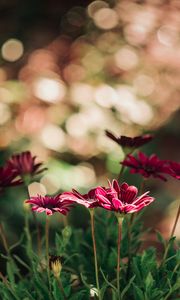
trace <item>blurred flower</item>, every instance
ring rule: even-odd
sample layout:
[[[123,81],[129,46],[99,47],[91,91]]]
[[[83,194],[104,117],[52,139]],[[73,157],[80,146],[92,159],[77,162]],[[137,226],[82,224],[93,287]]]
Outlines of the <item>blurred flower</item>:
[[[30,197],[30,199],[25,202],[28,203],[32,205],[32,209],[33,211],[37,211],[39,213],[45,212],[47,216],[48,215],[51,215],[55,213],[56,212],[58,212],[64,215],[66,215],[69,211],[71,207],[72,201],[64,200],[61,197],[61,195],[53,196],[44,196],[38,195],[34,197]]]
[[[138,158],[136,158],[133,156],[129,154],[126,159],[122,162],[120,163],[123,165],[131,168],[130,173],[135,174],[133,173],[138,173],[142,175],[143,177],[148,178],[151,176],[156,177],[154,178],[159,178],[164,181],[168,180],[161,174],[163,173],[168,173],[168,169],[170,173],[170,170],[166,164],[166,162],[165,160],[161,160],[154,154],[148,157],[144,153],[140,152],[138,154]]]
[[[16,171],[12,169],[9,165],[5,165],[4,167],[0,167],[0,189],[4,187],[18,185],[22,183],[21,179],[18,178],[18,175]]]
[[[9,167],[10,168],[19,175],[23,177],[23,176],[28,175],[32,176],[40,173],[42,172],[47,168],[40,168],[42,167],[42,163],[37,163],[35,162],[36,158],[36,156],[32,156],[31,152],[30,151],[26,151],[19,154],[13,155],[12,156],[7,162],[7,163]]]
[[[87,194],[83,194],[83,195],[78,192],[77,191],[73,189],[72,192],[64,192],[61,196],[62,199],[77,203],[82,205],[86,207],[87,208],[93,208],[99,206],[96,197],[96,189],[91,189]]]
[[[60,256],[58,256],[50,255],[49,260],[49,268],[52,270],[54,277],[58,278],[60,275],[62,267],[61,260]]]
[[[106,130],[105,132],[107,137],[108,137],[114,141],[119,145],[123,147],[132,148],[136,148],[140,147],[149,142],[153,139],[153,135],[149,134],[147,134],[140,136],[133,137],[133,138],[125,136],[122,135],[122,136],[117,137],[112,133],[110,131]]]
[[[112,183],[109,183],[110,187],[109,188],[105,188],[99,187],[96,189],[96,196],[99,202],[100,206],[104,208],[105,209],[113,211],[120,213],[132,213],[136,212],[140,210],[144,207],[148,205],[155,200],[154,198],[149,196],[147,192],[142,195],[138,197],[137,198],[138,190],[135,186],[130,186],[126,183],[119,185],[117,180],[113,180]]]
[[[180,163],[171,161],[167,161],[168,166],[167,169],[167,174],[168,174],[177,179],[180,180]]]

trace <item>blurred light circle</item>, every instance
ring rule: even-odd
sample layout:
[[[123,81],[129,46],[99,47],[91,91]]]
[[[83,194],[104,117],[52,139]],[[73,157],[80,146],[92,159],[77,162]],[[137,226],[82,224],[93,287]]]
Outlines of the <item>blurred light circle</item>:
[[[4,87],[0,87],[0,100],[3,102],[9,103],[13,102],[13,96],[12,92]]]
[[[108,8],[109,6],[107,2],[103,1],[94,1],[88,5],[87,11],[89,16],[93,18],[95,13],[99,10],[103,8]]]
[[[42,183],[36,182],[34,182],[29,185],[28,186],[28,190],[30,197],[33,197],[37,195],[38,194],[44,196],[47,194],[46,188]]]
[[[178,33],[174,27],[166,26],[162,26],[162,28],[161,26],[157,32],[157,36],[160,43],[168,47],[173,47],[178,41]]]
[[[55,125],[49,124],[43,128],[43,129],[40,135],[40,139],[44,145],[48,148],[56,151],[60,151],[60,150],[64,149],[66,140],[65,138],[65,134],[61,128]]]
[[[8,105],[5,103],[0,102],[0,125],[2,125],[7,122],[10,118],[11,117],[11,113]]]
[[[93,95],[94,89],[91,85],[84,83],[77,83],[73,85],[72,84],[70,91],[70,95],[73,102],[79,104],[84,105],[82,104],[86,105],[93,100]]]
[[[133,24],[133,23],[126,25],[124,28],[124,34],[126,39],[130,44],[134,45],[143,44],[145,42],[146,42],[148,32],[146,28],[146,27],[142,26],[144,25],[138,24]]]
[[[59,178],[57,181],[57,176],[53,174],[48,174],[46,175],[45,175],[41,178],[41,182],[45,187],[47,191],[47,194],[52,194],[56,193],[59,189]]]
[[[142,126],[145,125],[146,125],[152,120],[153,116],[153,112],[151,106],[147,103],[141,100],[142,101],[136,101],[136,102],[133,108],[133,105],[131,111],[129,111],[129,117],[131,121]]]
[[[23,55],[24,49],[22,42],[16,39],[8,39],[3,45],[1,49],[1,53],[3,58],[4,59],[10,62],[14,62],[16,61]]]
[[[105,30],[111,29],[117,26],[118,24],[118,16],[116,12],[112,9],[108,8],[101,8],[103,9],[99,9],[94,15],[93,18],[96,25],[98,27]]]
[[[72,83],[70,82],[75,82],[83,80],[85,76],[85,70],[82,66],[74,64],[70,64],[66,66],[63,71],[64,79],[69,82]]]
[[[87,117],[81,113],[76,113],[78,114],[74,114],[69,117],[66,123],[66,129],[69,134],[70,135],[74,137],[81,137],[86,135],[89,129],[89,125],[87,121]]]
[[[139,60],[137,55],[135,51],[129,47],[123,47],[116,52],[114,57],[116,65],[123,70],[129,70],[137,66]]]
[[[39,78],[34,82],[33,87],[34,95],[38,98],[46,102],[55,103],[56,103],[62,100],[64,97],[66,93],[66,88],[63,82],[55,78],[50,78],[43,77]]]
[[[111,87],[112,86],[106,85],[105,84],[96,88],[95,93],[95,99],[97,103],[104,107],[110,108],[111,107],[116,104],[116,103],[118,100],[118,96],[116,90]]]
[[[94,170],[91,165],[87,164],[80,164],[76,166],[75,166],[72,171],[74,176],[73,177],[74,185],[76,186],[83,187],[90,186],[95,182],[96,178],[96,176]]]
[[[141,75],[136,75],[138,76],[134,79],[133,83],[135,88],[137,92],[138,93],[142,95],[143,96],[149,96],[154,91],[155,87],[155,83],[153,79],[151,77],[144,74],[139,74]]]
[[[7,72],[2,68],[0,68],[0,82],[6,81],[7,79]]]
[[[70,11],[69,10],[66,16],[67,19],[70,24],[74,26],[79,27],[83,26],[86,20],[85,17],[85,13],[84,8],[79,6],[77,6],[73,7]]]

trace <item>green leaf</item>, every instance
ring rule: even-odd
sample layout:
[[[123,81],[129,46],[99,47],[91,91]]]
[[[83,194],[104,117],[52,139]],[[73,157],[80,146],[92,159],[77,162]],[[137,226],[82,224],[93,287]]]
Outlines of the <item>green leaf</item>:
[[[133,283],[133,288],[134,300],[145,300],[144,295],[142,291],[138,286]]]
[[[134,280],[136,276],[135,274],[130,280],[128,284],[126,286],[121,293],[121,298],[123,299],[124,296],[131,286],[131,285]]]
[[[88,300],[89,298],[89,291],[85,290],[80,290],[82,291],[76,292],[76,294],[71,296],[69,299],[70,300],[83,300],[87,299]]]
[[[146,289],[151,289],[153,285],[154,280],[153,279],[151,272],[149,272],[147,276],[145,281]]]
[[[166,242],[164,238],[159,231],[156,231],[158,241],[162,244],[163,244],[164,248],[166,244]]]

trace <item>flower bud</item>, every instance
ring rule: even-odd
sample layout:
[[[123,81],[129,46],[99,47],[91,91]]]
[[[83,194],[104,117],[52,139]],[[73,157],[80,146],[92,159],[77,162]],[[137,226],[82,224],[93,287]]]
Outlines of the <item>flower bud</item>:
[[[61,260],[60,261],[60,256],[52,256],[54,255],[50,256],[49,261],[49,266],[53,273],[54,277],[58,278],[60,275],[62,267]]]
[[[28,203],[26,203],[26,199],[23,203],[23,208],[26,213],[28,213],[31,209],[30,204]]]

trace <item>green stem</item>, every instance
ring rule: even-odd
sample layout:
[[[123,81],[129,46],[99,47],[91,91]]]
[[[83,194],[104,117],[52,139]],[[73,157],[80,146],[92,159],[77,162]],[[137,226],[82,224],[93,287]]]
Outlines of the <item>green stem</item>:
[[[133,215],[135,214],[131,214],[131,215],[130,219],[126,218],[127,223],[128,227],[127,229],[128,231],[128,264],[127,269],[126,278],[128,281],[130,271],[131,259],[131,231],[133,220]]]
[[[40,227],[38,223],[36,215],[34,211],[30,211],[32,212],[33,219],[36,227],[37,235],[37,244],[38,256],[41,257],[41,252],[42,254],[41,248],[42,250],[41,243],[41,236]],[[24,185],[27,191],[28,198],[30,198],[30,195],[28,189],[28,184],[23,178],[24,182]]]
[[[4,249],[5,247],[6,252],[8,255],[9,257],[10,255],[10,253],[7,241],[4,231],[3,225],[0,223],[0,235],[3,243]]]
[[[29,212],[25,211],[25,231],[27,239],[27,254],[30,259],[31,261],[32,259],[32,241],[30,232],[29,227],[29,218],[28,213]]]
[[[46,254],[47,270],[47,276],[48,278],[49,292],[51,298],[51,289],[50,276],[49,261],[49,219],[47,215],[46,218],[45,232],[46,250]]]
[[[167,256],[170,244],[169,242],[170,240],[174,235],[178,221],[180,214],[180,205],[179,205],[175,220],[172,230],[172,232],[171,232],[169,241],[166,243],[165,250],[162,261],[160,265],[161,266],[164,264]]]
[[[125,167],[124,165],[121,165],[121,167],[118,177],[118,179],[117,179],[119,183],[121,180],[121,178],[124,171]],[[125,158],[126,160],[126,157]]]
[[[56,278],[58,285],[59,288],[61,292],[64,299],[65,300],[67,299],[66,296],[63,286],[59,277],[56,277]]]
[[[143,192],[145,187],[145,185],[146,179],[143,179],[141,182],[140,188],[139,191],[140,196]]]
[[[180,214],[180,205],[179,205],[175,220],[172,230],[170,237],[171,239],[173,237],[175,232],[178,221]]]
[[[121,235],[122,219],[123,221],[122,216],[118,215],[116,215],[118,222],[118,232],[117,247],[117,286],[118,298],[119,300],[121,299],[120,286],[120,249],[121,239]]]
[[[94,257],[95,273],[96,280],[96,284],[98,292],[98,296],[99,300],[103,299],[101,297],[99,281],[98,269],[97,256],[96,244],[95,235],[94,217],[94,211],[93,209],[89,209],[91,220],[91,229],[93,245]]]

